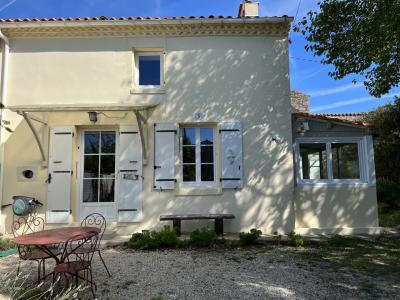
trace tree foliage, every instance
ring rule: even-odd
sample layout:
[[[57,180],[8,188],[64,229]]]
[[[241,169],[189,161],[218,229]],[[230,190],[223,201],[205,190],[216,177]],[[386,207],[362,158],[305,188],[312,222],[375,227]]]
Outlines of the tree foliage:
[[[386,178],[398,183],[400,183],[400,106],[400,98],[396,97],[392,103],[382,106],[367,114],[364,120],[372,124],[378,137],[378,142],[375,148],[375,161],[377,177],[380,178]]]
[[[364,84],[371,95],[378,97],[389,92],[391,88],[398,86],[400,79],[400,0],[323,0],[319,3],[320,7],[320,12],[310,11],[296,27],[297,31],[301,31],[308,42],[305,49],[314,53],[314,55],[321,56],[323,64],[332,64],[336,69],[328,74],[335,79],[341,79],[350,74],[358,74],[364,76],[365,80]]]

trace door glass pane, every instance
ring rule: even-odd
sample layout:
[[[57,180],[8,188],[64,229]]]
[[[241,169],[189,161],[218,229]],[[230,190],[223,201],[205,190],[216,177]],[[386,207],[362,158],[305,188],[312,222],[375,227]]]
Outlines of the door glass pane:
[[[204,145],[212,145],[213,143],[213,131],[215,131],[211,128],[200,128],[200,134],[201,144]]]
[[[183,165],[183,181],[189,182],[196,181],[196,167],[193,163],[193,165]]]
[[[100,173],[100,177],[114,177],[115,173],[115,156],[113,155],[101,155]]]
[[[102,132],[101,135],[101,153],[115,153],[115,143],[116,141],[115,136],[115,132]]]
[[[210,146],[202,146],[201,149],[201,163],[213,163],[213,151],[214,147]]]
[[[147,56],[140,56],[138,57],[139,65],[139,85],[154,85],[159,86],[160,84],[160,56],[158,55],[153,55],[149,56],[145,55]]]
[[[357,143],[332,143],[332,157],[333,179],[359,179],[360,177],[359,165],[358,152],[358,147]]]
[[[84,143],[85,145],[84,150],[85,154],[95,154],[99,153],[99,136],[100,136],[98,132],[86,132],[85,135],[85,139]]]
[[[201,167],[201,181],[214,181],[214,165],[212,164],[202,164]]]
[[[99,174],[99,155],[85,155],[84,158],[84,178],[98,178]]]
[[[114,187],[115,183],[114,179],[100,179],[100,197],[99,202],[114,202]]]
[[[84,179],[83,182],[83,202],[97,202],[98,200],[98,180],[96,179]]]
[[[182,128],[182,141],[183,145],[195,145],[195,128]]]
[[[301,143],[300,146],[300,150],[302,175],[302,179],[327,179],[327,160],[326,143]]]
[[[196,157],[196,152],[195,154],[196,147],[194,146],[185,146],[182,148],[183,156],[183,163],[195,163]]]

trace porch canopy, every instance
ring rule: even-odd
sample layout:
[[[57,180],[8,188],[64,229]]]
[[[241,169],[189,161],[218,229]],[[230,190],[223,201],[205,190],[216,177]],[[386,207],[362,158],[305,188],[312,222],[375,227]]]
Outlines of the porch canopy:
[[[47,126],[48,124],[43,120],[35,116],[30,115],[29,113],[36,112],[92,112],[115,111],[132,111],[135,115],[137,122],[141,139],[143,158],[147,160],[146,141],[144,133],[144,127],[147,122],[147,118],[142,114],[152,108],[156,107],[159,103],[143,104],[134,105],[128,104],[121,104],[116,104],[93,105],[87,104],[56,105],[52,104],[28,105],[6,106],[5,108],[17,113],[23,117],[31,130],[39,148],[43,162],[46,162],[46,157],[42,143],[32,123],[32,120],[39,122]]]

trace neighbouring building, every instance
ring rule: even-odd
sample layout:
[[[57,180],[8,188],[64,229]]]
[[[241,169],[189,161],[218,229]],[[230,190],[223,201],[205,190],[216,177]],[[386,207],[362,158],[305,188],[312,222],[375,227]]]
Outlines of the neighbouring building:
[[[47,227],[77,225],[88,213],[99,212],[107,218],[109,231],[121,236],[146,229],[160,228],[164,224],[158,220],[161,214],[218,213],[232,213],[236,219],[225,221],[225,232],[237,232],[259,227],[264,233],[297,231],[303,233],[327,233],[378,232],[378,225],[372,139],[369,129],[361,123],[316,116],[292,107],[289,72],[288,33],[293,17],[259,17],[257,4],[247,1],[241,5],[239,17],[110,18],[0,19],[0,33],[2,50],[1,101],[6,106],[1,118],[10,121],[13,132],[1,131],[1,232],[9,232],[13,212],[7,206],[15,195],[33,196],[45,204],[38,211],[45,218]],[[184,232],[208,224],[208,222],[183,222]],[[308,100],[302,97],[298,107],[306,107]]]

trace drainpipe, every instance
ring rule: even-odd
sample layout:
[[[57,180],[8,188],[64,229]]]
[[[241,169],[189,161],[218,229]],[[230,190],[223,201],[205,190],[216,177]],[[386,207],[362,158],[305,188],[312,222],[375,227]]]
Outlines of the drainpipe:
[[[1,80],[0,102],[5,106],[6,102],[7,89],[8,63],[9,54],[10,48],[8,39],[3,33],[0,28],[0,39],[3,40],[4,44],[2,56]],[[4,175],[3,177],[4,168],[3,164],[4,160],[4,147],[0,157],[0,222],[2,222],[2,211],[1,206],[3,198],[3,181]],[[3,133],[4,129],[0,129],[0,147],[3,142]],[[3,119],[3,109],[0,112],[0,123]],[[2,230],[0,231],[4,231],[4,229]]]

